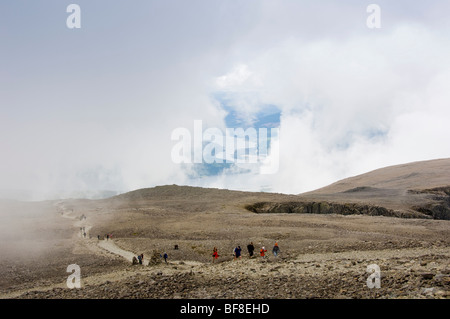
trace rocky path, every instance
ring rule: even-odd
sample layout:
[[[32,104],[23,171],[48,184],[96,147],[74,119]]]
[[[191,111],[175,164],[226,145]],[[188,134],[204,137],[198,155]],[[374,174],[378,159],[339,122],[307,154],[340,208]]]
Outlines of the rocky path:
[[[98,242],[98,246],[107,251],[116,255],[118,255],[124,258],[131,263],[133,258],[137,255],[129,251],[122,249],[115,244],[112,239],[110,240],[101,240]]]
[[[90,246],[95,243],[102,249],[109,253],[120,256],[125,259],[131,263],[134,256],[137,256],[133,252],[127,251],[117,246],[112,239],[92,240],[90,238],[90,234],[89,232],[92,227],[89,223],[87,218],[81,219],[73,216],[73,212],[67,209],[63,206],[59,206],[60,211],[62,212],[61,215],[63,218],[67,218],[75,221],[74,226],[76,229],[75,238],[89,241],[88,244]],[[86,233],[86,236],[83,234]]]

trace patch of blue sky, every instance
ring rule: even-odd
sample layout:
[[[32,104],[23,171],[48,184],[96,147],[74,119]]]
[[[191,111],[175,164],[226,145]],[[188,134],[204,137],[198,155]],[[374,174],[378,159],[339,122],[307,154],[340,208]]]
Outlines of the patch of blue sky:
[[[250,127],[259,128],[275,128],[280,126],[281,111],[276,105],[268,104],[261,104],[256,107],[257,111],[251,112],[240,109],[237,105],[236,101],[242,98],[243,100],[249,98],[244,94],[234,94],[226,92],[218,92],[213,95],[214,99],[219,102],[221,107],[227,114],[225,118],[226,127],[233,128],[241,128],[246,129]]]
[[[238,96],[227,93],[218,93],[213,96],[220,104],[221,108],[227,113],[224,120],[227,128],[236,129],[242,128],[244,131],[250,128],[254,128],[258,137],[258,142],[255,144],[247,143],[246,148],[243,154],[235,150],[234,157],[235,160],[246,158],[247,154],[253,153],[256,147],[256,154],[259,154],[260,138],[266,138],[267,150],[270,150],[271,139],[272,135],[271,128],[279,128],[280,124],[281,112],[279,108],[274,105],[266,104],[258,106],[257,111],[251,114],[243,112],[235,107],[233,102]],[[211,154],[218,159],[213,163],[201,163],[191,164],[189,178],[196,178],[206,176],[215,176],[223,174],[246,174],[251,173],[251,170],[245,169],[235,163],[231,163],[223,160],[223,154]],[[260,136],[263,132],[267,136]],[[203,142],[204,146],[210,142]],[[262,131],[258,129],[267,129]],[[229,138],[224,134],[225,138]]]

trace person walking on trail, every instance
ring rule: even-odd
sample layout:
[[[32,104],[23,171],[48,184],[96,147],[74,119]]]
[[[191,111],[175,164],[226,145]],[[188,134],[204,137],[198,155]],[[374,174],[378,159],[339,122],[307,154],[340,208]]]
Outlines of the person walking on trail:
[[[267,251],[264,246],[260,249],[260,256],[264,258],[266,258],[265,254]]]
[[[166,264],[168,264],[167,260],[168,256],[169,255],[165,252],[164,251],[163,257]]]
[[[213,257],[213,262],[212,260],[213,264],[217,258],[218,260],[219,255],[218,254],[218,249],[215,247],[214,246],[212,257]]]
[[[252,242],[247,246],[247,247],[250,259],[251,258],[253,257],[255,247],[254,246]]]
[[[277,242],[276,242],[274,246],[272,251],[275,257],[277,257],[280,252],[280,249]]]
[[[109,240],[109,234],[106,235],[107,240]]]
[[[137,256],[139,264],[143,265],[141,264],[143,264],[142,256],[140,255]]]
[[[242,247],[238,246],[234,249],[234,253],[235,259],[237,259],[241,258],[241,248]]]

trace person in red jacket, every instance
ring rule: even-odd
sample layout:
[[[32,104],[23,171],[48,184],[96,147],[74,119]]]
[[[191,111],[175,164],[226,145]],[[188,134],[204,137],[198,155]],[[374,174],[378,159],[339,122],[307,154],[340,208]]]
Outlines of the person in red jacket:
[[[213,256],[212,254],[213,258],[213,264],[215,260],[218,259],[219,255],[218,254],[218,250],[215,246],[213,250]]]
[[[266,257],[265,254],[267,251],[264,246],[263,246],[260,251],[260,256],[264,258]]]

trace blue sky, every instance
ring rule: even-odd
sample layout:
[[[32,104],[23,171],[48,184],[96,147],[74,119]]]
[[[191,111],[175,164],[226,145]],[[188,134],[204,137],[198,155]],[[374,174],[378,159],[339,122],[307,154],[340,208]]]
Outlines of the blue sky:
[[[366,24],[368,3],[357,1],[296,1],[290,0],[210,1],[1,1],[0,6],[0,150],[0,190],[27,190],[36,200],[74,191],[112,190],[119,192],[165,184],[193,185],[258,191],[265,190],[295,194],[323,186],[343,178],[388,165],[450,156],[448,92],[450,74],[449,3],[440,1],[376,1],[381,9],[381,29],[369,29]],[[202,167],[209,173],[193,175],[191,170],[172,161],[171,153],[174,143],[169,136],[179,126],[192,131],[194,120],[203,120],[204,129],[251,125],[256,127],[275,125],[280,129],[280,165],[277,174],[263,175],[254,172],[217,170],[213,167]],[[81,7],[81,29],[68,29],[66,8],[73,2]]]

